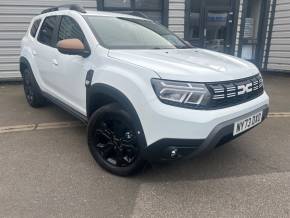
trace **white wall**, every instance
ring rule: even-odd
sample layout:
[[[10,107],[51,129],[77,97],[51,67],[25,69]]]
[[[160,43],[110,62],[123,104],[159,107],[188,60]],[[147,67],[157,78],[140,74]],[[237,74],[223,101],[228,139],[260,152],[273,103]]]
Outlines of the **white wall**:
[[[235,50],[234,55],[237,56],[238,54],[238,49],[240,37],[241,22],[242,16],[243,4],[243,0],[240,0],[240,2],[238,14],[238,22],[236,31],[236,35]]]
[[[274,22],[272,32],[271,45],[269,51],[269,57],[268,61],[267,70],[273,70],[290,71],[290,0],[277,0],[275,14]]]
[[[169,0],[169,16],[168,25],[169,29],[178,35],[179,37],[184,38],[184,27],[185,9],[185,0]]]

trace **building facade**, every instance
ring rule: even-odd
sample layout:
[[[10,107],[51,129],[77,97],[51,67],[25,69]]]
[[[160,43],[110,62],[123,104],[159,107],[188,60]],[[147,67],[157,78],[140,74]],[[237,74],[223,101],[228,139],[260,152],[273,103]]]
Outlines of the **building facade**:
[[[233,55],[246,59],[254,63],[263,71],[283,71],[290,72],[290,62],[288,61],[290,57],[290,0],[82,0],[29,0],[25,1],[13,0],[0,0],[0,78],[15,78],[19,77],[18,64],[20,41],[26,30],[32,17],[41,12],[42,10],[51,6],[72,3],[80,4],[89,10],[112,11],[124,13],[129,13],[149,18],[168,27],[169,29],[195,46]]]

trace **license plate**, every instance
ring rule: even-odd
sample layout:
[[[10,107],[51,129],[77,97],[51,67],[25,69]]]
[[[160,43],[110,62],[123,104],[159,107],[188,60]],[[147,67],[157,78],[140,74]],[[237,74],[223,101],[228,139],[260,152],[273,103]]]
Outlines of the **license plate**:
[[[237,135],[255,126],[260,123],[261,123],[262,119],[263,112],[259,112],[244,119],[239,121],[235,122],[234,127],[233,136]]]

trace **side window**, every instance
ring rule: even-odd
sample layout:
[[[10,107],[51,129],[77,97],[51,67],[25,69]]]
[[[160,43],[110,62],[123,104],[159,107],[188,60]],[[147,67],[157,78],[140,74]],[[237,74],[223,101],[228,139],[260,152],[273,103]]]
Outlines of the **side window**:
[[[85,39],[84,35],[80,27],[76,21],[70,17],[68,16],[63,16],[61,20],[57,41],[63,40],[66,39],[71,39],[75,38],[78,39],[84,43],[84,39]]]
[[[55,46],[51,43],[53,43],[53,37],[54,31],[57,25],[57,16],[50,16],[45,19],[41,27],[40,31],[38,35],[38,41],[42,43],[51,46]]]
[[[34,22],[31,28],[30,33],[32,37],[35,37],[41,21],[41,19],[39,19],[35,21]]]

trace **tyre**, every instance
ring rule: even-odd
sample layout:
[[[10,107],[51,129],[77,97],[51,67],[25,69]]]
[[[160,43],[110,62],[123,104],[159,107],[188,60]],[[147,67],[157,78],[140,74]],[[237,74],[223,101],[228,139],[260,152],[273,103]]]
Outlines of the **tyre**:
[[[46,99],[42,96],[41,91],[38,85],[32,72],[27,68],[26,67],[23,71],[23,80],[24,90],[27,101],[31,107],[38,108],[44,106],[46,103]]]
[[[137,131],[135,126],[128,113],[117,104],[113,103],[102,107],[93,113],[88,125],[88,144],[92,155],[99,165],[106,170],[116,175],[123,176],[128,176],[136,173],[145,167],[145,162],[141,156],[141,146],[137,142]]]

